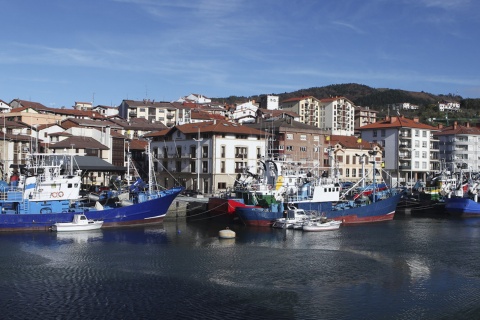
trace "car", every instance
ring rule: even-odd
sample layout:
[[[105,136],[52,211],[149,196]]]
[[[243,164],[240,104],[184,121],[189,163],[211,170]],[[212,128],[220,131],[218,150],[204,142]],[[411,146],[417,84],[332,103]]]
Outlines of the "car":
[[[193,190],[185,189],[187,190],[182,191],[181,194],[185,196],[191,197],[197,195],[201,194],[203,193]]]
[[[353,185],[353,182],[348,182],[348,181],[346,182],[342,182],[341,185],[342,189],[348,189],[352,187],[353,187],[354,183]]]

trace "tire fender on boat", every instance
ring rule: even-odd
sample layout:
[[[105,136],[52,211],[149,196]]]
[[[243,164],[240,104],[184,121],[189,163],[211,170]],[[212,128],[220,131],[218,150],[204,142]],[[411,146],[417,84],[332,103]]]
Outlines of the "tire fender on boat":
[[[58,193],[58,197],[63,197],[64,195],[65,194],[61,191],[59,192]]]
[[[58,196],[57,192],[52,192],[51,195],[51,197],[56,198]]]

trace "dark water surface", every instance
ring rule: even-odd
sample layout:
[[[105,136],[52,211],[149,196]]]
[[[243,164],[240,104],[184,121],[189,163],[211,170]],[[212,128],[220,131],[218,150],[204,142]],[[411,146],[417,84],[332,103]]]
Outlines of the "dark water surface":
[[[63,234],[49,233],[28,233],[0,234],[0,312],[3,319],[480,319],[480,219],[461,220],[397,216],[394,221],[377,224],[342,227],[337,231],[310,233],[300,231],[236,226],[237,239],[221,240],[217,236],[221,226],[210,223],[167,222],[159,226]]]

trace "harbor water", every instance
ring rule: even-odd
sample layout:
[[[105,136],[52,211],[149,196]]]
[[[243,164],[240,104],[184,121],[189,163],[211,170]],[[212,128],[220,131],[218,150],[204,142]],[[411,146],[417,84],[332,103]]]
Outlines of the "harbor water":
[[[247,227],[239,225],[230,226],[236,233],[236,239],[219,239],[218,232],[226,226],[207,221],[187,222],[182,218],[156,226],[68,233],[41,232],[0,234],[0,310],[3,319],[480,319],[480,219],[450,219],[446,217],[415,217],[398,215],[392,222],[343,227],[336,231],[318,232]]]

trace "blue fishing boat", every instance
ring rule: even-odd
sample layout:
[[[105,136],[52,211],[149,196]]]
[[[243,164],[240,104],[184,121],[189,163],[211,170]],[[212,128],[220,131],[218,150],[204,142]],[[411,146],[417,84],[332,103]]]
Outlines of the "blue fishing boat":
[[[347,199],[347,193],[342,193],[340,185],[335,179],[324,177],[312,178],[310,179],[300,179],[301,183],[294,188],[278,188],[257,195],[260,188],[250,189],[251,198],[270,199],[266,202],[237,207],[234,212],[244,224],[256,226],[271,226],[277,219],[288,218],[288,207],[293,207],[316,213],[319,216],[340,221],[346,225],[393,220],[395,211],[401,196],[399,190],[390,188],[384,183],[370,185],[369,192],[363,192],[360,196]],[[277,185],[276,179],[272,185]],[[377,172],[374,167],[373,172]]]
[[[148,225],[162,222],[171,204],[184,188],[179,187],[163,190],[157,188],[151,183],[146,183],[139,179],[126,188],[115,190],[104,191],[99,194],[80,195],[82,174],[81,170],[75,170],[75,164],[74,155],[66,154],[31,154],[25,166],[21,166],[17,179],[9,184],[5,181],[0,181],[0,231],[39,230],[48,230],[57,223],[65,223],[72,222],[75,214],[83,214],[90,220],[100,220],[104,222],[102,228],[136,225]]]

